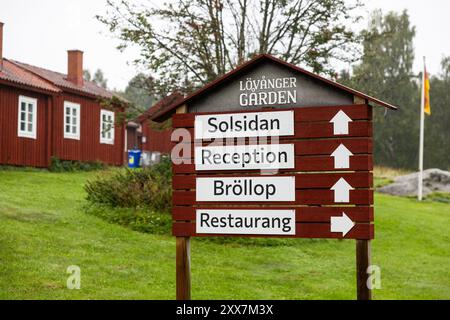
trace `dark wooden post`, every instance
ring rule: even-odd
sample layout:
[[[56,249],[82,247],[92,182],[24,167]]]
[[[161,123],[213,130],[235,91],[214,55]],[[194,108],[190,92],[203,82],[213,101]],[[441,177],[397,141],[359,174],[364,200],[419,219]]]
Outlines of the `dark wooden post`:
[[[191,300],[191,290],[190,267],[190,237],[176,237],[176,300]]]
[[[356,240],[356,262],[357,284],[357,300],[372,300],[372,291],[368,288],[367,283],[369,276],[367,272],[368,268],[371,264],[371,240]],[[368,104],[368,100],[360,98],[361,97],[354,96],[354,104],[361,104],[363,103]],[[372,115],[372,111],[370,114]]]
[[[191,300],[191,288],[190,265],[190,237],[176,237],[176,300]],[[176,113],[187,113],[187,105],[183,105],[176,109]]]
[[[368,288],[367,283],[369,276],[367,272],[368,268],[371,263],[371,240],[356,240],[356,260],[357,282],[357,300],[372,300],[372,294],[371,289]]]

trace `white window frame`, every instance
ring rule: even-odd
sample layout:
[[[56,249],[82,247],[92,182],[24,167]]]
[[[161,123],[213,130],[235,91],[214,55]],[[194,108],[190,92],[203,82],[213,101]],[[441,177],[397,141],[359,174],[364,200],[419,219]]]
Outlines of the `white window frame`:
[[[80,140],[80,104],[75,103],[67,101],[64,101],[63,123],[64,138],[69,139]],[[76,122],[75,126],[76,130],[76,133],[72,133],[72,129],[74,125],[72,119],[73,121],[73,110],[76,110]],[[66,112],[68,107],[70,109],[70,113],[68,116]],[[69,125],[70,132],[66,132],[67,125]],[[67,117],[69,117],[69,123],[67,123]]]
[[[103,144],[109,144],[113,145],[114,144],[114,140],[115,128],[114,129],[115,123],[115,113],[112,111],[101,109],[100,114],[100,143]],[[109,128],[110,136],[110,137],[105,136],[104,133],[104,125],[103,118],[104,116],[109,117],[111,117],[111,127]]]
[[[36,139],[37,123],[37,99],[25,96],[19,96],[18,103],[18,124],[17,131],[18,137]],[[22,103],[26,103],[25,118],[25,130],[21,130],[21,123],[24,121],[21,121],[21,116],[22,112],[21,107]],[[31,123],[28,121],[28,107],[31,103],[32,107],[32,119],[31,121],[32,129],[30,132],[27,125]]]

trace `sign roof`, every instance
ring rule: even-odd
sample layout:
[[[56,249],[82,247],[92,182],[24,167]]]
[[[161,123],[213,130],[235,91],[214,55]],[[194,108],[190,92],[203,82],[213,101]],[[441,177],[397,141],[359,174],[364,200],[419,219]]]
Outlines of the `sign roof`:
[[[380,106],[395,110],[397,107],[393,105],[343,85],[308,71],[267,54],[261,54],[241,65],[210,83],[201,88],[184,98],[152,115],[150,119],[157,121],[164,120],[170,116],[180,106],[188,103],[213,90],[227,82],[235,78],[243,72],[248,70],[263,61],[270,61],[280,65],[282,65],[302,74],[315,79],[327,85],[369,101]]]

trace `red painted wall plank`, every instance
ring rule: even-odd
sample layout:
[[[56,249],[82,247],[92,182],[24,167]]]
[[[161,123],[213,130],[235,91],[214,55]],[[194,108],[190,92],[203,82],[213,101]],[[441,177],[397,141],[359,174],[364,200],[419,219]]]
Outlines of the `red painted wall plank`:
[[[0,164],[23,166],[42,167],[47,167],[47,131],[48,103],[48,97],[42,94],[38,94],[33,92],[12,87],[0,85]],[[36,139],[18,137],[18,104],[20,95],[37,99],[37,118]]]
[[[344,112],[353,120],[372,120],[372,108],[367,105],[351,105],[349,106],[326,106],[320,107],[300,108],[296,109],[295,116],[295,121],[305,122],[312,121],[323,121],[332,119],[340,109]]]
[[[296,191],[296,202],[265,202],[262,204],[286,204],[309,205],[334,205],[343,204],[345,203],[338,203],[334,202],[334,191],[327,189],[315,189],[301,190]],[[197,203],[214,203],[223,205],[232,203],[235,204],[241,204],[244,202],[235,202],[231,201],[225,202],[196,202],[196,195],[195,191],[173,191],[172,196],[173,206],[194,205]],[[368,189],[357,189],[355,190],[350,190],[350,202],[344,204],[362,205],[369,205],[373,204],[373,191]],[[249,202],[249,204],[258,202]]]
[[[100,143],[100,112],[103,108],[98,100],[67,93],[65,93],[56,98],[56,103],[54,107],[53,120],[53,137],[54,149],[53,154],[59,158],[65,160],[70,160],[86,162],[100,161],[107,164],[114,165],[122,165],[124,153],[124,141],[125,129],[124,125],[116,125],[115,130],[114,145]],[[67,101],[80,104],[80,110],[81,114],[80,123],[80,140],[68,139],[64,138],[64,101]],[[115,118],[118,119],[118,113]]]
[[[299,171],[340,171],[344,170],[349,171],[369,171],[373,170],[373,161],[372,155],[355,155],[350,157],[350,168],[346,169],[334,169],[334,159],[329,156],[296,156],[296,162],[295,169]]]
[[[164,154],[170,154],[172,148],[171,137],[172,129],[170,128],[163,130],[158,130],[154,128],[150,125],[148,120],[146,120],[141,123],[142,129],[142,136],[146,138],[146,142],[142,144],[142,150],[147,151],[156,151],[160,152]]]
[[[194,121],[195,115],[214,114],[230,114],[237,113],[260,112],[268,112],[279,111],[294,110],[295,113],[294,118],[295,122],[330,121],[339,110],[343,111],[353,120],[372,120],[371,112],[372,108],[366,105],[351,105],[349,106],[333,106],[303,107],[292,109],[274,109],[252,110],[247,110],[239,112],[235,111],[229,112],[216,112],[198,113],[174,114],[172,121],[173,128],[189,128],[194,126]]]
[[[370,172],[356,172],[354,173],[332,173],[310,174],[293,174],[296,178],[296,188],[300,189],[329,188],[335,184],[340,178],[344,178],[353,188],[372,188],[373,176]],[[172,187],[174,190],[187,189],[195,189],[196,185],[196,175],[174,175],[172,181]],[[219,176],[215,175],[200,176],[203,177],[209,177],[213,178],[226,177],[261,177],[261,175],[240,175],[236,172],[232,174]],[[288,176],[278,174],[273,176]],[[271,176],[264,176],[267,177],[273,177]]]
[[[272,210],[281,209],[296,209],[296,222],[330,222],[330,216],[342,216],[343,211],[352,221],[359,222],[369,222],[373,221],[373,207],[364,206],[352,207],[296,207],[264,206],[255,206],[237,207],[228,207],[228,209],[274,209]],[[196,209],[202,208],[213,209],[222,209],[224,207],[208,205],[198,205],[197,207],[187,206],[174,206],[172,209],[172,216],[174,220],[183,221],[195,221],[196,217]]]
[[[286,136],[278,137],[279,140],[296,139],[321,138],[354,137],[371,137],[370,132],[372,132],[372,122],[366,121],[357,121],[349,123],[349,133],[341,135],[335,135],[333,132],[333,124],[328,122],[299,122],[295,123],[295,134],[291,136]],[[194,128],[188,128],[191,139],[194,139]],[[177,142],[181,140],[180,138],[176,139],[174,137],[173,141]],[[205,139],[206,142],[211,140]],[[178,127],[173,130],[179,129]],[[196,141],[200,141],[198,138]],[[211,141],[215,141],[212,138]]]
[[[332,138],[338,136],[333,134],[333,124],[326,122],[304,122],[300,123],[295,123],[295,138]],[[369,137],[372,130],[372,123],[366,121],[350,122],[349,125],[349,133],[346,135],[338,135],[344,137]]]
[[[301,171],[305,172],[318,171],[373,171],[373,160],[372,155],[355,155],[350,157],[350,168],[346,169],[334,169],[334,159],[329,156],[296,156],[296,160],[295,169],[284,169],[278,171],[280,172],[288,172]],[[176,174],[185,174],[189,173],[206,174],[216,173],[220,170],[206,171],[195,171],[195,167],[193,163],[189,164],[183,163],[181,164],[173,164],[173,172]],[[235,172],[260,172],[260,170],[235,170]],[[223,170],[222,173],[226,172],[230,170]]]
[[[331,238],[354,239],[374,239],[374,224],[369,224],[357,223],[346,235],[345,237],[342,237],[341,233],[332,233],[330,230],[330,223],[296,223],[296,236],[279,236],[257,235],[219,235],[222,236],[257,237],[284,237],[307,238]],[[174,222],[172,230],[174,236],[219,236],[214,234],[197,234],[195,231],[195,223],[189,222]]]
[[[295,144],[295,155],[330,155],[342,144],[354,154],[372,154],[373,146],[371,138],[350,138],[348,139],[331,139],[290,141],[284,140],[276,143],[279,144]],[[195,147],[208,146],[209,143],[197,144],[180,144],[174,153],[173,158],[179,159],[184,158],[188,159],[193,158]],[[237,145],[257,144],[257,142],[249,143],[243,141],[239,141],[234,144]],[[189,154],[184,154],[185,150]],[[211,144],[213,147],[215,144]]]

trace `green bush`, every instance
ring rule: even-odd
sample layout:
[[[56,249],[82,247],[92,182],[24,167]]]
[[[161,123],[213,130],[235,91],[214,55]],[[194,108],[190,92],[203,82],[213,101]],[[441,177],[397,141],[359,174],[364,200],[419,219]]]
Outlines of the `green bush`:
[[[76,161],[62,160],[57,157],[51,157],[51,163],[48,171],[55,172],[69,172],[86,171],[90,171],[101,170],[106,168],[105,164],[99,161],[93,162],[84,162]]]
[[[115,172],[113,175],[105,176],[100,176],[87,182],[85,189],[87,193],[87,199],[90,203],[122,208],[146,208],[158,212],[170,213],[171,205],[171,162],[169,158],[163,159],[160,164],[148,168],[140,169],[126,169]]]
[[[88,213],[102,218],[109,222],[118,224],[140,232],[158,234],[171,234],[172,219],[170,214],[171,204],[171,183],[172,179],[171,174],[171,160],[167,158],[162,160],[160,164],[155,165],[149,168],[139,169],[121,169],[110,173],[97,176],[96,178],[87,182],[84,188],[87,193],[86,198],[88,202],[84,210]]]

